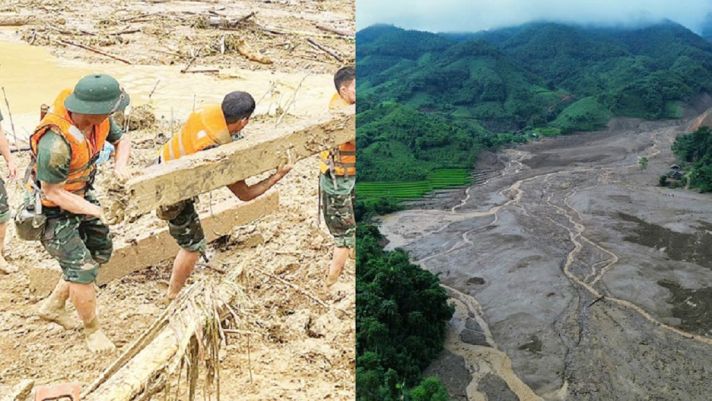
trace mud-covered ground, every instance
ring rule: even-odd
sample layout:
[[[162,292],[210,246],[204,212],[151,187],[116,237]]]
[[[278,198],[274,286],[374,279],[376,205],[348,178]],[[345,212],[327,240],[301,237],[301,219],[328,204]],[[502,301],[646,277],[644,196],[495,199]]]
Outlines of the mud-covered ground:
[[[210,261],[199,265],[190,281],[225,275],[230,269],[241,267],[247,274],[246,292],[253,303],[243,316],[239,329],[253,334],[229,335],[229,345],[222,349],[221,394],[224,399],[259,400],[285,399],[306,400],[323,399],[350,400],[354,393],[354,322],[342,310],[354,314],[353,263],[349,262],[344,276],[334,289],[327,292],[322,289],[325,270],[329,263],[332,241],[325,228],[316,223],[318,162],[314,158],[300,162],[275,188],[280,194],[280,210],[246,226],[236,227],[232,235],[209,246]],[[85,348],[81,331],[63,331],[58,325],[44,322],[34,315],[41,297],[29,291],[26,270],[37,265],[52,267],[55,263],[38,244],[15,239],[10,225],[6,251],[7,259],[21,268],[19,273],[0,277],[0,385],[12,385],[25,378],[34,378],[38,384],[68,381],[91,382],[117,355],[95,356]],[[144,330],[163,310],[161,303],[170,273],[170,260],[105,285],[98,292],[99,315],[107,334],[121,349]],[[151,214],[130,225],[123,223],[112,228],[117,247],[126,242],[138,231],[157,229],[164,224]],[[200,209],[204,212],[231,195],[223,190],[201,196]],[[263,273],[270,272],[329,304],[326,309],[294,289]],[[135,149],[135,164],[154,154],[153,150]],[[11,203],[19,202],[19,190],[10,185]]]
[[[712,389],[709,378],[712,373],[712,318],[709,313],[712,282],[710,243],[712,207],[709,194],[658,187],[658,179],[675,161],[669,147],[677,134],[684,132],[687,120],[650,122],[628,119],[613,120],[607,130],[539,141],[502,152],[487,164],[503,166],[476,185],[427,202],[422,207],[385,216],[380,227],[393,246],[408,250],[415,261],[439,275],[458,310],[451,324],[445,352],[428,370],[443,377],[455,400],[708,400]],[[643,170],[637,160],[645,155],[650,161]]]
[[[205,79],[206,73],[183,73],[185,82],[160,83],[157,96],[170,97],[175,86],[197,81],[206,93],[173,99],[177,113],[157,112],[155,125],[128,133],[133,143],[131,170],[136,176],[155,159],[158,147],[185,117],[178,109],[188,103],[215,101],[233,87],[248,87],[258,102],[258,114],[244,131],[253,136],[273,125],[287,109],[281,125],[324,112],[334,87],[328,75],[353,59],[353,39],[316,28],[316,24],[354,32],[352,2],[323,1],[297,2],[249,1],[240,2],[132,1],[105,3],[38,1],[0,1],[0,24],[20,14],[21,25],[0,31],[0,39],[23,40],[35,46],[46,46],[61,60],[75,59],[84,68],[104,67],[118,76],[131,93],[134,107],[150,103],[147,95],[154,84],[131,85],[132,67],[83,49],[62,45],[60,40],[81,43],[142,65],[139,77],[155,71],[159,80],[161,65],[175,77],[177,66],[184,66],[197,55],[190,69],[219,68],[221,74],[206,74],[226,81],[225,87],[215,94],[216,80]],[[354,266],[350,261],[340,282],[328,292],[321,287],[331,255],[332,241],[323,223],[316,224],[318,163],[316,157],[302,161],[273,189],[280,192],[280,210],[235,230],[232,235],[209,245],[210,262],[201,262],[190,282],[222,276],[235,267],[246,271],[245,291],[252,302],[242,315],[239,334],[228,334],[228,343],[221,351],[221,400],[351,400],[354,394]],[[34,316],[42,296],[28,290],[30,267],[57,267],[38,243],[19,241],[9,225],[5,256],[20,268],[20,273],[0,277],[0,391],[29,377],[41,384],[74,381],[90,384],[117,355],[95,356],[85,349],[80,331],[65,331]],[[109,283],[98,290],[99,314],[106,332],[121,351],[160,314],[172,261],[168,261]],[[124,245],[138,234],[160,229],[165,225],[151,213],[130,224],[124,223],[111,227],[116,247]],[[41,102],[49,102],[55,93],[30,94],[39,104],[23,106],[21,79],[5,84],[18,124],[18,115],[27,114],[30,121]],[[246,41],[251,49],[272,60],[272,65],[250,60],[228,45],[232,36]],[[200,196],[199,211],[206,212],[233,195],[224,189]],[[235,25],[215,27],[200,25],[205,17],[236,18],[256,13]],[[21,185],[16,181],[6,182],[12,207],[21,203]],[[308,44],[307,37],[343,56],[343,63]],[[104,180],[112,174],[108,164],[101,171],[96,189],[102,193]],[[21,174],[28,161],[27,152],[15,153]],[[10,129],[7,111],[3,106],[3,128]],[[278,281],[269,273],[294,285],[298,290]],[[325,302],[325,308],[299,291]],[[0,175],[6,176],[5,164],[0,160]],[[220,52],[222,36],[226,36],[224,54]],[[297,103],[290,110],[289,99],[293,96]],[[275,73],[275,79],[261,72]],[[253,177],[248,183],[265,178]]]

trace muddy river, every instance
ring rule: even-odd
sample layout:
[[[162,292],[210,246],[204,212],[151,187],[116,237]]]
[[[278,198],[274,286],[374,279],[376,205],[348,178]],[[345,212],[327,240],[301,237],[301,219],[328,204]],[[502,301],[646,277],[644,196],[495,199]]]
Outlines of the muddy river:
[[[0,31],[0,84],[5,90],[10,107],[9,113],[4,98],[0,98],[0,108],[5,118],[3,128],[9,132],[12,141],[10,114],[19,138],[26,138],[37,124],[41,103],[50,104],[60,90],[74,85],[82,76],[96,72],[112,74],[117,79],[131,96],[133,107],[151,102],[158,118],[175,121],[177,126],[193,108],[205,103],[219,103],[225,94],[235,89],[250,92],[258,103],[256,114],[280,113],[289,106],[289,113],[304,115],[317,114],[323,111],[325,99],[329,99],[334,90],[332,76],[328,74],[300,73],[289,73],[264,70],[248,70],[215,66],[200,66],[199,69],[219,69],[220,73],[180,73],[185,65],[128,65],[115,62],[104,64],[90,64],[84,61],[60,59],[53,56],[47,48],[29,45],[15,40],[9,31]]]
[[[712,393],[712,260],[712,197],[708,194],[657,187],[658,178],[675,161],[669,147],[677,134],[684,131],[686,121],[647,122],[622,118],[611,122],[605,131],[548,139],[511,149],[482,160],[479,167],[491,171],[480,183],[382,218],[381,229],[392,247],[405,248],[416,262],[440,276],[456,307],[444,353],[427,371],[442,376],[454,400],[709,400]],[[649,157],[648,167],[642,170],[637,161],[642,156]]]

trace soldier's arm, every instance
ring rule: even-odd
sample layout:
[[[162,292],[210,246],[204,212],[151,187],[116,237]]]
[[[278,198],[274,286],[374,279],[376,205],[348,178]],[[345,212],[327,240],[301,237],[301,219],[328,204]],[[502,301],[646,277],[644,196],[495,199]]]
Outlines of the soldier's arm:
[[[254,199],[263,194],[280,180],[291,170],[292,164],[288,164],[279,168],[276,173],[265,179],[255,184],[250,186],[243,180],[237,182],[227,186],[241,201],[248,201]]]
[[[52,131],[48,131],[40,140],[37,146],[37,178],[41,183],[41,187],[44,197],[63,209],[76,214],[81,214],[99,217],[101,213],[101,208],[86,201],[83,197],[65,190],[64,185],[68,177],[71,160],[71,148],[64,138]]]
[[[125,136],[115,144],[116,153],[115,158],[115,170],[119,175],[126,176],[127,174],[128,162],[130,157],[131,147],[131,143],[129,137]]]
[[[115,146],[115,171],[119,176],[128,177],[128,165],[131,149],[131,143],[128,135],[123,135],[120,126],[111,119],[111,131],[107,140]]]
[[[100,219],[102,211],[100,207],[89,202],[81,196],[65,190],[62,183],[54,184],[42,181],[41,184],[41,188],[45,198],[49,200],[61,208],[72,213],[93,216]]]

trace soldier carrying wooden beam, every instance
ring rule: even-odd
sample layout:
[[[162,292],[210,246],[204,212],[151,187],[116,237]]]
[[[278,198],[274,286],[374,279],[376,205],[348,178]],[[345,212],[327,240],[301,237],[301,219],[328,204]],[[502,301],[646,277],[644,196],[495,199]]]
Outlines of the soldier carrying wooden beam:
[[[249,122],[255,107],[255,101],[249,93],[236,91],[226,95],[221,104],[206,105],[190,114],[182,128],[162,147],[159,157],[159,163],[165,163],[204,150],[217,147],[241,138],[240,132]],[[168,221],[170,235],[178,242],[181,249],[175,259],[166,298],[167,303],[176,298],[191,273],[199,257],[205,253],[206,241],[199,217],[194,205],[195,198],[182,201],[172,205],[160,207],[157,213],[158,217]],[[241,180],[227,186],[241,201],[249,201],[263,194],[285,176],[293,167],[291,159],[284,165],[279,167],[276,172],[267,178],[253,185],[247,185],[245,181]]]

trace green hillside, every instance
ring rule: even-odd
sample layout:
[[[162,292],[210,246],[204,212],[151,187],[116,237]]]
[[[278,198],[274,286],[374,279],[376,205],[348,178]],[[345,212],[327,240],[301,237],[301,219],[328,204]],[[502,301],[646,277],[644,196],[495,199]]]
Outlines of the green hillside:
[[[357,53],[359,181],[362,189],[365,182],[427,181],[437,169],[471,169],[479,151],[544,135],[555,135],[602,128],[613,116],[627,116],[651,119],[680,118],[683,103],[703,92],[712,92],[712,44],[682,26],[669,22],[634,29],[593,28],[550,23],[532,23],[510,28],[475,33],[441,34],[404,30],[384,25],[369,27],[357,33]]]

